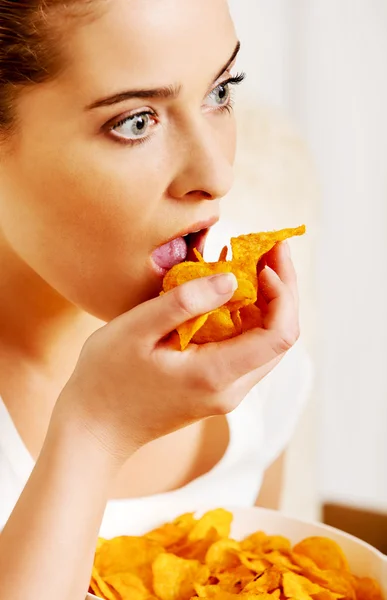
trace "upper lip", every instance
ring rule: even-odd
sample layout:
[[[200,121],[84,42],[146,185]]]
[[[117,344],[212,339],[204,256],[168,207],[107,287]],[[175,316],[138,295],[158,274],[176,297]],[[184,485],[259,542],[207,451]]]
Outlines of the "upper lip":
[[[174,235],[161,244],[161,246],[167,244],[173,240],[178,238],[183,237],[192,233],[208,229],[216,224],[219,220],[220,216],[215,216],[207,220],[198,222],[194,224]]]

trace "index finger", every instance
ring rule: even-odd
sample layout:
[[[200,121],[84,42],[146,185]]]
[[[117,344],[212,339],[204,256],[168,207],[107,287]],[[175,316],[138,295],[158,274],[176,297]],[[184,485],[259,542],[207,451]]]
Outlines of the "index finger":
[[[232,383],[241,377],[263,366],[281,356],[292,347],[298,337],[298,313],[293,296],[287,285],[281,281],[274,271],[269,269],[265,276],[270,286],[270,300],[268,304],[268,314],[264,317],[264,328],[257,328],[242,334],[232,339],[217,343],[213,343],[197,348],[197,360],[202,363],[201,367],[206,370],[210,369],[214,371],[212,375],[226,386]]]
[[[298,292],[297,275],[292,260],[288,241],[277,244],[266,256],[266,264],[272,268],[278,275],[282,281],[288,285],[292,292],[298,306],[299,301]]]

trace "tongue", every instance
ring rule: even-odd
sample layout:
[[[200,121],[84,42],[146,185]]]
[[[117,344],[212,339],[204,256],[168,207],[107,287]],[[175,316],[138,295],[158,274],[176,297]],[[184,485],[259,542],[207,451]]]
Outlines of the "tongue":
[[[188,251],[187,244],[184,238],[180,237],[175,239],[168,243],[158,248],[153,252],[152,257],[157,266],[163,269],[169,269],[178,264],[186,260]]]

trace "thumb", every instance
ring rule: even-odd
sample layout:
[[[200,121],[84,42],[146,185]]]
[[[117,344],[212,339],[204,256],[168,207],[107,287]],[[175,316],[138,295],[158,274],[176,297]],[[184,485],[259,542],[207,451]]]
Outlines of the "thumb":
[[[238,286],[236,278],[232,273],[223,273],[208,277],[195,279],[179,286],[157,298],[139,306],[135,310],[135,328],[137,333],[155,343],[173,331],[180,325],[191,319],[216,309],[225,304],[232,296]]]

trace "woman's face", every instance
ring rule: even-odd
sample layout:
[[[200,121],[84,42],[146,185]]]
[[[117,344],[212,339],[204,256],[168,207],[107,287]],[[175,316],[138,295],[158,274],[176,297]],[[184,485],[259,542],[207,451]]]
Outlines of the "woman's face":
[[[237,39],[225,0],[108,0],[99,18],[74,26],[66,41],[66,68],[57,80],[31,87],[22,93],[17,104],[19,126],[17,132],[1,151],[0,172],[0,226],[9,245],[42,279],[69,301],[104,320],[108,320],[159,293],[164,269],[186,257],[186,242],[180,236],[184,233],[206,228],[219,217],[219,200],[230,189],[235,148],[235,122],[229,110],[231,84],[223,84],[234,75],[230,61],[235,54]]]

